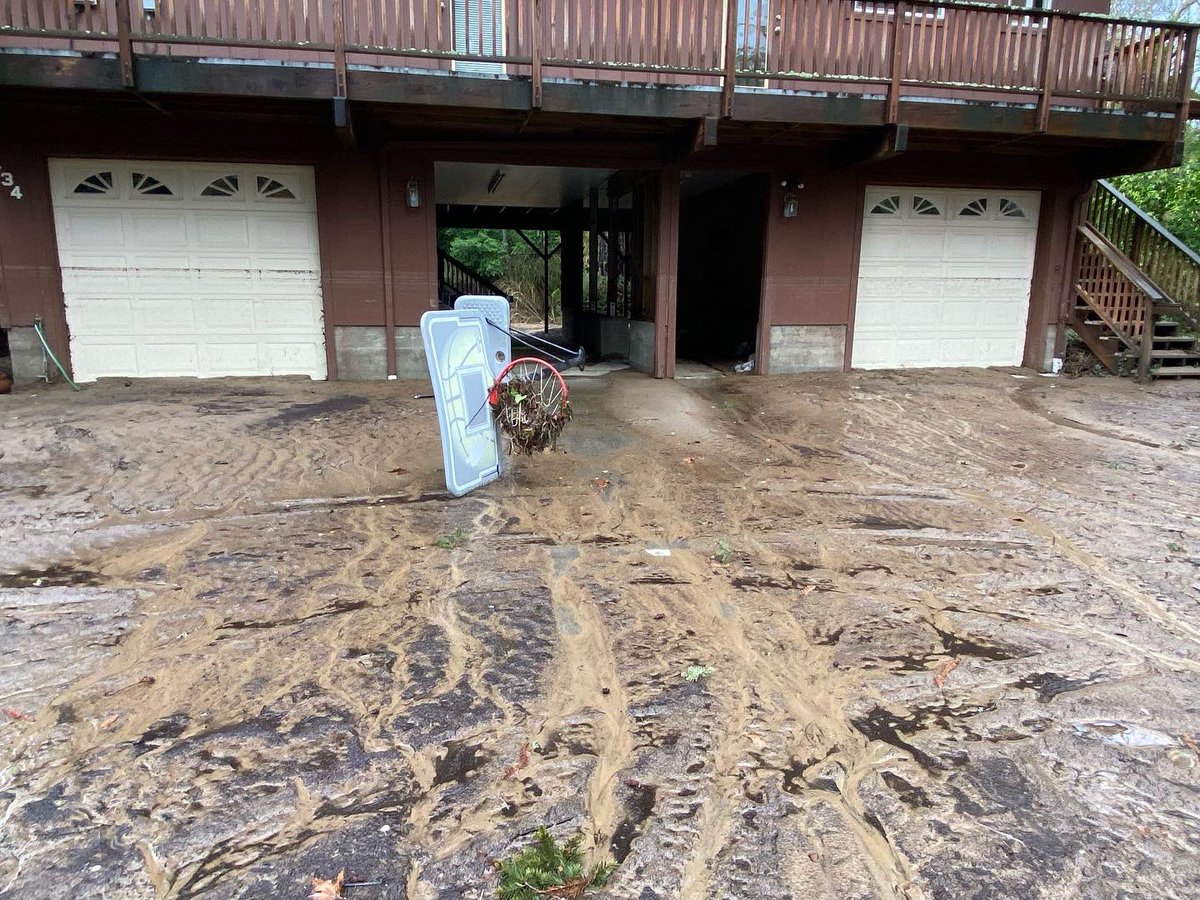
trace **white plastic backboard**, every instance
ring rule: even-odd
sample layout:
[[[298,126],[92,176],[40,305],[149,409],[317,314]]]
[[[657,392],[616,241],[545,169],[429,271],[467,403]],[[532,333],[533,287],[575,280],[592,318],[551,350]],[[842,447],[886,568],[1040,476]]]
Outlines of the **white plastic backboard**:
[[[482,313],[492,324],[485,323],[486,338],[489,360],[494,375],[498,377],[500,372],[512,359],[511,338],[508,331],[510,322],[510,309],[508,301],[505,297],[480,295],[462,295],[455,300],[454,310],[476,310]]]
[[[455,497],[461,496],[497,478],[500,472],[500,446],[491,408],[487,401],[489,391],[495,379],[488,336],[493,329],[478,309],[428,311],[422,315],[420,326],[437,408],[447,489]]]

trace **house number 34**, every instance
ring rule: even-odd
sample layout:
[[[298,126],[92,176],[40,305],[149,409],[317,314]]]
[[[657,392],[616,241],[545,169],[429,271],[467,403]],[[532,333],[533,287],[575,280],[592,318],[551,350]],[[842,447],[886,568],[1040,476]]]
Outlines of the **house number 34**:
[[[18,200],[23,199],[23,193],[20,185],[16,183],[14,176],[11,172],[0,169],[0,188],[8,192],[10,196]]]

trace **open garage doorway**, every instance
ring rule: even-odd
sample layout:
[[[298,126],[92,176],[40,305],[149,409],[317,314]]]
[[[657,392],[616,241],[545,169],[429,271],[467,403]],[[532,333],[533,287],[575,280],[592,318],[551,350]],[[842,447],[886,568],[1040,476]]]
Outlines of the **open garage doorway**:
[[[680,186],[680,206],[676,348],[676,377],[734,371],[735,366],[753,365],[757,347],[769,179],[765,174],[710,170],[683,171]]]
[[[539,333],[560,344],[586,349],[589,362],[611,361],[649,370],[653,365],[653,324],[646,320],[648,305],[643,302],[642,252],[645,211],[643,195],[653,184],[653,173],[612,169],[446,161],[435,164],[438,241],[439,303],[447,308],[463,293],[507,296],[514,328]]]

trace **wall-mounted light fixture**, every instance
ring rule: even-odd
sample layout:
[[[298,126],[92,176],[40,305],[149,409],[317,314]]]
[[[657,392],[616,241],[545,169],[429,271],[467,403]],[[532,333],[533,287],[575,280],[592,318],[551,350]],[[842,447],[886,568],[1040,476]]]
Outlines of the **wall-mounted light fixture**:
[[[489,195],[494,194],[499,187],[505,176],[505,172],[500,169],[496,169],[487,186],[487,192]]]
[[[788,177],[781,182],[784,192],[782,214],[785,219],[797,218],[799,205],[798,192],[804,188],[804,184],[795,177]]]
[[[407,206],[414,209],[419,208],[421,200],[418,180],[414,177],[407,182],[406,197]]]

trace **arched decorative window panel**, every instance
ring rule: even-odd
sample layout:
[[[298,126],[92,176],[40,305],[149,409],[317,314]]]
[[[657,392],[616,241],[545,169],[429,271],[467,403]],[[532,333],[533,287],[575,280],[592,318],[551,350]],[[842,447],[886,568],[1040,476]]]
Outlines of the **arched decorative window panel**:
[[[959,212],[959,216],[970,217],[982,217],[986,215],[988,208],[988,200],[985,196],[971,200]]]
[[[276,179],[261,175],[256,178],[257,184],[257,192],[259,197],[267,199],[296,199],[294,192]]]
[[[111,194],[114,189],[114,179],[111,171],[101,171],[88,176],[78,183],[72,193],[83,194]]]
[[[897,194],[884,197],[874,204],[870,210],[869,215],[898,215],[900,208],[900,196]]]
[[[154,176],[135,171],[131,173],[132,182],[135,193],[143,195],[172,196],[174,192],[163,182]]]
[[[231,174],[216,179],[209,183],[201,192],[201,196],[206,197],[226,197],[235,196],[239,190],[239,177],[235,174]]]
[[[999,213],[1001,217],[1012,218],[1027,218],[1027,214],[1020,204],[1009,198],[1001,197],[999,207]]]
[[[926,197],[918,195],[914,195],[912,199],[912,210],[915,215],[922,216],[940,216],[942,212],[938,205],[933,201]]]

